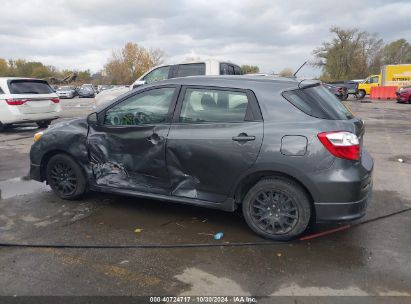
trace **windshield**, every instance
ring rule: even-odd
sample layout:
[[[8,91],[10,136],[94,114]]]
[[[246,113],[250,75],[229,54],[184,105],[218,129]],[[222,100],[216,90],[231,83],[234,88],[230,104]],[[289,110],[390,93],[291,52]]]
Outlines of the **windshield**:
[[[320,86],[309,87],[307,88],[284,92],[283,95],[287,100],[300,110],[309,115],[319,118],[335,120],[345,120],[353,118],[353,115],[343,103],[338,100],[338,98],[323,86],[319,85]]]

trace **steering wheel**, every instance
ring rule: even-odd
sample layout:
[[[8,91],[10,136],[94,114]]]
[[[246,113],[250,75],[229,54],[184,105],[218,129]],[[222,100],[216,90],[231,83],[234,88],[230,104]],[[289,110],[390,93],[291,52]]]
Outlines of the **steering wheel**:
[[[141,112],[136,112],[134,116],[134,124],[138,125],[141,124],[148,123],[150,121],[150,117],[147,113]]]

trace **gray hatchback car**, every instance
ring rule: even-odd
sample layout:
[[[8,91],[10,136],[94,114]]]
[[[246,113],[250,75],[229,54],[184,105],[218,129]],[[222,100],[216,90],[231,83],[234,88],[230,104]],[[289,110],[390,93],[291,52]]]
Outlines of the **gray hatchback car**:
[[[296,237],[305,231],[310,221],[331,221],[352,220],[363,216],[372,190],[373,160],[363,147],[364,123],[358,119],[331,93],[317,82],[280,78],[236,76],[201,76],[166,80],[140,87],[117,99],[83,119],[59,123],[37,135],[30,154],[32,179],[47,182],[58,196],[64,199],[77,199],[89,189],[93,190],[233,211],[241,207],[245,219],[250,228],[261,236],[276,240],[286,240]]]

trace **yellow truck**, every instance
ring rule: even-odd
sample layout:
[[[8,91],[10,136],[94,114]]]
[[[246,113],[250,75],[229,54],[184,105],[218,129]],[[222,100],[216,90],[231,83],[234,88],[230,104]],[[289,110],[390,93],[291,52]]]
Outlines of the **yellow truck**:
[[[408,85],[411,85],[411,64],[399,64],[397,65],[384,65],[381,70],[381,74],[377,75],[371,75],[366,78],[363,82],[358,85],[358,97],[363,98],[370,93],[371,87],[380,86],[393,86],[400,87]]]

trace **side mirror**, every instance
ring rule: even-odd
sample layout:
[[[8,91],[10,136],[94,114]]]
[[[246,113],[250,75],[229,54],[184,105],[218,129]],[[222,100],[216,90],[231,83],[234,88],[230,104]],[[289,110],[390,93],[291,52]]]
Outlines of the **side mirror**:
[[[146,84],[146,81],[144,80],[139,80],[135,81],[132,85],[132,89],[134,89],[142,85]]]
[[[94,112],[90,114],[87,117],[87,121],[88,125],[89,125],[93,126],[98,125],[99,121],[98,123],[98,116],[96,112]]]

